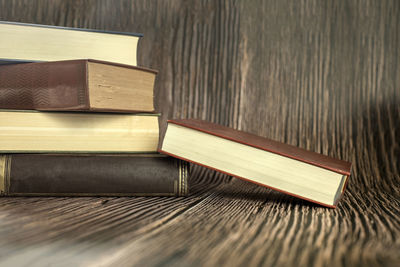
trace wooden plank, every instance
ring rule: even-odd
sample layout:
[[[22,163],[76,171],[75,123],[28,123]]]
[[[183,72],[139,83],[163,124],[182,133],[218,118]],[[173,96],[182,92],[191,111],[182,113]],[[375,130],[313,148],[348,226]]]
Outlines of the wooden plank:
[[[394,266],[400,261],[398,252],[400,248],[392,233],[399,230],[400,215],[392,211],[398,209],[400,202],[391,195],[380,196],[378,201],[371,203],[365,203],[365,199],[377,199],[373,194],[364,195],[359,192],[349,192],[342,204],[336,210],[329,210],[262,188],[234,179],[231,184],[224,184],[211,190],[212,194],[174,220],[153,231],[147,233],[134,240],[128,245],[121,249],[118,257],[105,262],[111,265],[117,265],[129,262],[135,265],[147,264],[152,266],[181,264],[186,265],[193,264],[201,266],[216,266],[225,265],[229,266],[290,265],[297,264],[307,266],[330,266],[347,265],[374,266],[382,264]]]
[[[114,255],[119,255],[121,250],[133,241],[147,232],[151,232],[179,216],[187,210],[199,203],[210,194],[209,190],[229,180],[226,176],[215,177],[216,173],[200,168],[195,168],[195,176],[208,177],[207,181],[191,181],[191,196],[178,198],[170,197],[138,197],[134,198],[124,197],[104,197],[48,198],[26,197],[8,197],[0,198],[0,235],[5,236],[0,241],[0,265],[33,265],[40,266],[54,264],[58,265],[61,259],[65,265],[81,263],[98,264],[114,259]]]

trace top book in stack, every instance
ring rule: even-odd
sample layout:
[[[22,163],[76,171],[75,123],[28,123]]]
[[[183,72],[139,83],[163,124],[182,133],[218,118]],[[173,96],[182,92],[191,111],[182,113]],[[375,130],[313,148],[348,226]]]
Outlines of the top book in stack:
[[[0,47],[0,64],[20,62],[53,61],[77,59],[88,58],[136,66],[137,47],[139,39],[142,35],[134,33],[116,32],[104,31],[41,25],[10,22],[0,22],[0,34],[1,38]]]

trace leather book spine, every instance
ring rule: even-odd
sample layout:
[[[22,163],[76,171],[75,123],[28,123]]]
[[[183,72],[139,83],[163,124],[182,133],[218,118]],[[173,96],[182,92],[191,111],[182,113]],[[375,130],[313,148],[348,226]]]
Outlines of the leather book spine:
[[[184,196],[188,194],[188,180],[189,172],[188,163],[168,156],[156,154],[126,155],[90,155],[76,154],[72,155],[64,154],[2,154],[0,158],[0,195],[5,196]]]
[[[48,110],[85,110],[89,109],[89,105],[87,87],[87,60],[72,60],[70,61],[48,62],[6,65],[0,66],[0,108],[7,109],[25,109]]]

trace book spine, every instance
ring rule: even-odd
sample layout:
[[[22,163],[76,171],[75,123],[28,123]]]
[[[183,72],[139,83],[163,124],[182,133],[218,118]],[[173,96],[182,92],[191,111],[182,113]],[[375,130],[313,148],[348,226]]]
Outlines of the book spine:
[[[25,109],[48,110],[88,110],[88,101],[86,93],[86,60],[74,60],[72,61],[48,62],[39,63],[17,64],[0,66],[0,108],[7,109]]]
[[[5,196],[184,196],[188,194],[188,163],[174,158],[156,154],[152,155],[88,155],[36,154],[2,154],[0,158],[0,195]]]

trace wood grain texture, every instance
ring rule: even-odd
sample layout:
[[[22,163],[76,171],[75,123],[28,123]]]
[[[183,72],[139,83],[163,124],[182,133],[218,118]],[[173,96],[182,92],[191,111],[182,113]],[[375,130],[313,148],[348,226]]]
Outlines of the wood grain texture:
[[[344,199],[335,210],[327,209],[195,166],[191,181],[191,196],[186,198],[0,198],[0,264],[43,265],[52,264],[113,265],[182,266],[221,265],[240,266],[244,265],[281,266],[301,265],[332,266],[396,266],[400,264],[400,75],[400,2],[394,0],[380,1],[261,1],[177,1],[124,1],[0,0],[0,19],[5,20],[110,30],[141,32],[145,35],[139,46],[138,64],[159,70],[156,107],[163,113],[163,118],[201,118],[353,162],[352,176]]]

